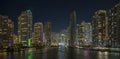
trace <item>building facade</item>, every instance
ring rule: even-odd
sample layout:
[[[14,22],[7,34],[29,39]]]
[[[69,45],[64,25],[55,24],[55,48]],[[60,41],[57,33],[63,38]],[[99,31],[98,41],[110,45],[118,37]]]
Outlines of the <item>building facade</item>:
[[[94,16],[93,17],[92,25],[93,31],[93,45],[98,46],[106,46],[107,45],[106,41],[107,43],[107,39],[105,38],[108,33],[106,33],[107,31],[108,24],[107,26],[106,23],[108,19],[107,18],[107,14],[106,10],[99,10],[97,11],[96,11]]]
[[[45,32],[44,30],[45,34],[45,42],[46,46],[50,47],[51,43],[51,37],[52,39],[51,32],[51,23],[50,22],[46,22],[45,25]]]
[[[0,15],[0,42],[1,46],[4,46],[2,47],[7,48],[9,46],[13,45],[13,41],[14,27],[14,22],[11,20],[10,20],[8,16],[4,16]]]
[[[32,31],[32,24],[33,26],[32,21],[32,17],[33,19],[31,10],[26,10],[25,12],[24,10],[18,18],[18,35],[19,43],[23,44],[25,46],[30,46],[31,45],[30,41],[31,43]]]
[[[43,46],[43,24],[40,22],[36,22],[34,25],[34,35],[33,44],[37,44],[41,46],[42,44]]]
[[[69,46],[71,47],[75,47],[76,35],[76,11],[73,11],[70,15],[70,33]]]
[[[107,11],[105,10],[98,10],[93,17],[92,25],[93,27],[93,44],[99,46],[114,47],[120,47],[120,30],[119,32],[120,28],[120,15],[119,17],[120,13],[120,10],[119,12],[120,9],[119,10],[120,7],[120,3],[116,5],[112,8]]]
[[[120,47],[120,8],[119,10],[120,6],[120,3],[116,5],[108,11],[108,20],[109,18],[108,22],[109,21],[108,25],[109,23],[108,29],[109,27],[108,31],[109,35],[108,34],[109,38],[108,37],[109,41],[109,46],[112,47]]]
[[[92,41],[92,27],[91,23],[83,21],[78,25],[77,31],[78,35],[77,33],[78,44],[81,45],[90,45]]]

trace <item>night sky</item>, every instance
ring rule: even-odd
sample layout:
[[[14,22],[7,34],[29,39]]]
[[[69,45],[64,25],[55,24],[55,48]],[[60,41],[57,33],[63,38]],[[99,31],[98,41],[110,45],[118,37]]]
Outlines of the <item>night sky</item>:
[[[84,21],[90,22],[92,21],[92,17],[95,11],[100,9],[104,9],[108,10],[113,7],[120,2],[120,0],[0,0],[0,13],[1,15],[5,15],[9,16],[9,18],[13,20],[15,24],[15,33],[17,33],[17,25],[18,17],[21,13],[21,12],[26,10],[29,9],[32,11],[33,15],[33,22],[35,22],[39,21],[45,23],[46,21],[50,21],[52,24],[52,31],[55,32],[59,32],[63,29],[66,29],[68,27],[70,19],[70,13],[74,10],[76,10],[77,14],[77,23],[80,23],[81,20],[86,20]]]

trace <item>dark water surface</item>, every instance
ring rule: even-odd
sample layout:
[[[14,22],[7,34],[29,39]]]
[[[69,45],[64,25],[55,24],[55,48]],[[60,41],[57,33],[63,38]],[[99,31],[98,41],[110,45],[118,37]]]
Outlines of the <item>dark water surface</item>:
[[[120,53],[118,52],[108,52],[94,51],[79,49],[76,48],[76,49],[62,47],[56,48],[58,47],[54,47],[50,48],[38,49],[32,49],[32,48],[24,50],[26,51],[14,52],[0,52],[0,59],[120,59]]]

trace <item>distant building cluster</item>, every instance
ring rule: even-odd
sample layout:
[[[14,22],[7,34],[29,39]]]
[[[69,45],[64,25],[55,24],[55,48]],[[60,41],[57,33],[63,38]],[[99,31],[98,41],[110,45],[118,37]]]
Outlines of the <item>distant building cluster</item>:
[[[30,47],[33,46],[50,45],[51,41],[51,24],[50,22],[46,22],[44,28],[43,27],[43,23],[39,22],[37,22],[33,24],[33,18],[31,10],[25,10],[27,11],[23,11],[18,18],[18,32],[17,36],[15,33],[14,35],[14,22],[10,20],[8,16],[4,16],[0,15],[0,43],[1,43],[0,47],[2,47],[7,48],[7,47],[12,45],[15,44],[22,44],[22,46]],[[34,24],[34,28],[33,26]]]
[[[0,15],[0,48],[2,47],[5,48],[14,44],[23,44],[21,45],[29,47],[33,46],[37,47],[38,46],[45,46],[50,47],[52,43],[52,45],[56,44],[65,45],[70,47],[81,46],[87,46],[104,47],[120,47],[120,4],[118,4],[114,7],[108,10],[97,10],[94,14],[92,18],[92,22],[81,21],[80,24],[76,24],[77,17],[76,12],[76,11],[71,12],[70,15],[70,22],[68,28],[65,29],[58,33],[54,32],[52,32],[51,22],[46,21],[44,25],[42,22],[37,22],[33,23],[33,18],[31,10],[28,10],[24,11],[19,15],[18,20],[18,35],[14,34],[14,22],[7,16]]]

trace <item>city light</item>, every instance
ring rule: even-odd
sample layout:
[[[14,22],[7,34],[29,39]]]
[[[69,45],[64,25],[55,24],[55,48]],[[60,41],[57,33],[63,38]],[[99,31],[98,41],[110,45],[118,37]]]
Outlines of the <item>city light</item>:
[[[28,47],[32,46],[31,45],[31,39],[28,39]]]
[[[91,3],[91,1],[77,0],[69,0],[71,1],[65,0],[60,1],[52,0],[48,1],[40,0],[35,1],[31,0],[23,1],[6,1],[2,0],[1,2],[0,0],[0,59],[119,59],[120,55],[120,6],[120,2],[116,5],[117,1],[108,1],[104,0],[100,1],[93,0]],[[19,4],[23,3],[22,4],[22,5]]]

